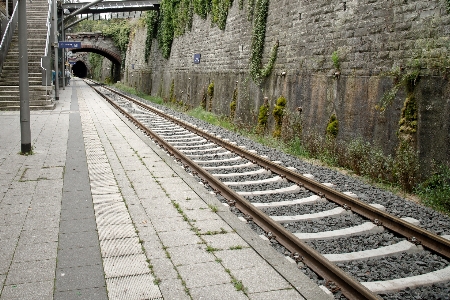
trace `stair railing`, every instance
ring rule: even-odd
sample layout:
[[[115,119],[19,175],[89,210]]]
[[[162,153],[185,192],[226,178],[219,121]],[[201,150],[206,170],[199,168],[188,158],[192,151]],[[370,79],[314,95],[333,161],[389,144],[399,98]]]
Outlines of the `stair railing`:
[[[18,1],[17,1],[14,7],[14,8],[13,12],[4,32],[0,45],[0,72],[1,74],[2,70],[11,42],[13,35],[18,23]]]
[[[52,5],[52,0],[48,0],[48,12],[46,24],[47,26],[47,30],[45,52],[43,57],[41,57],[42,79],[42,85],[46,86],[46,96],[49,97],[48,88],[48,86],[52,84],[51,73],[51,58],[49,54],[50,41],[51,37],[51,27]]]

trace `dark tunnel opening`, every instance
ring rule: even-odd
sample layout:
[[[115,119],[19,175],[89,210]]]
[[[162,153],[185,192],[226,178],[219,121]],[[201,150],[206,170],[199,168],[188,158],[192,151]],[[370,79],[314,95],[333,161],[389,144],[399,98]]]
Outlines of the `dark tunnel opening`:
[[[88,70],[84,62],[80,61],[78,61],[72,66],[72,70],[75,77],[76,76],[80,78],[86,78],[88,74]]]

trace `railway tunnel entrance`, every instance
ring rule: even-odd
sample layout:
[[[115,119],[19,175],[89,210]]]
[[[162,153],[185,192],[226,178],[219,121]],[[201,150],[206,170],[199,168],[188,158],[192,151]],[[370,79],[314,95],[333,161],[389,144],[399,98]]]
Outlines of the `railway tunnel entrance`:
[[[80,78],[86,78],[88,74],[88,69],[86,65],[83,61],[78,61],[72,66],[72,70],[75,77],[76,76]]]

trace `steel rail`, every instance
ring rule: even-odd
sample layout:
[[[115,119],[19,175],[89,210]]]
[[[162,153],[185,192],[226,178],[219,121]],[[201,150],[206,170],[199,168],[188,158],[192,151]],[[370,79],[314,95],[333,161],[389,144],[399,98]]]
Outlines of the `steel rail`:
[[[208,172],[195,163],[189,158],[166,142],[158,135],[146,127],[131,115],[114,102],[116,101],[101,93],[98,89],[94,88],[99,94],[115,108],[128,118],[134,124],[167,150],[175,159],[182,162],[193,170],[192,172],[207,182],[216,193],[222,195],[228,202],[232,206],[236,207],[250,219],[267,232],[270,238],[274,239],[293,253],[293,258],[297,261],[302,261],[315,272],[325,279],[335,283],[347,298],[352,299],[380,299],[380,297],[372,292],[351,276],[343,271],[319,253],[309,246],[253,205],[247,200],[224,184]],[[109,90],[141,106],[167,118],[167,116],[152,108],[121,93],[107,88]],[[178,122],[181,126],[186,126],[193,129],[193,127],[183,122]],[[173,121],[177,121],[175,118],[169,117]],[[201,134],[206,134],[202,130]]]
[[[323,197],[340,205],[346,209],[350,210],[372,221],[377,225],[387,228],[407,238],[410,242],[421,245],[449,259],[450,259],[450,241],[442,237],[387,213],[364,202],[337,191],[318,182],[272,162],[255,154],[214,136],[178,119],[163,115],[179,125],[225,148],[238,155],[243,157],[264,168],[270,170],[291,181]],[[162,115],[161,112],[146,104],[117,91],[107,88],[112,91],[157,114]]]

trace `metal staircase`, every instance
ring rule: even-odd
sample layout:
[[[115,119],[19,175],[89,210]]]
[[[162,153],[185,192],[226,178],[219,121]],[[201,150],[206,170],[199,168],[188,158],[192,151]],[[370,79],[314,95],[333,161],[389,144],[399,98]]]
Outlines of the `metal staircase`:
[[[27,23],[28,63],[29,92],[30,108],[32,110],[54,109],[54,102],[50,94],[52,90],[51,85],[49,88],[42,84],[42,78],[41,59],[44,55],[46,46],[47,30],[47,18],[49,6],[47,0],[33,0],[31,3],[27,1]],[[13,36],[9,50],[0,75],[0,110],[20,110],[19,80],[19,64],[18,39],[17,28]]]

